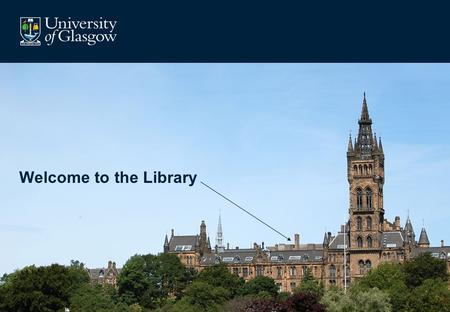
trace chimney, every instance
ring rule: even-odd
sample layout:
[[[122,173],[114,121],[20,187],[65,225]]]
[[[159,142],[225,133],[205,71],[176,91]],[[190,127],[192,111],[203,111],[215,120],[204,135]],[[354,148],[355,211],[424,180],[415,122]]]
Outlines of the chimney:
[[[294,237],[295,242],[294,249],[297,250],[300,248],[300,236],[297,232],[294,236],[295,238]]]
[[[239,246],[236,246],[235,249],[238,250],[239,250]]]
[[[108,261],[108,268],[109,270],[112,266],[112,261]]]
[[[171,237],[175,236],[174,235],[174,229],[171,229]]]
[[[115,271],[116,267],[116,263],[114,261],[112,264],[112,267]]]
[[[256,250],[258,246],[256,242],[254,242],[253,245],[253,249],[255,249]]]
[[[444,247],[444,240],[441,240],[441,247]]]
[[[229,243],[227,243],[227,251],[229,248]]]
[[[264,242],[262,242],[261,247],[262,245],[262,250],[264,250],[265,246]]]
[[[400,230],[400,218],[401,217],[397,216],[395,218],[395,230],[398,231]]]
[[[344,225],[341,225],[341,233],[344,233]]]

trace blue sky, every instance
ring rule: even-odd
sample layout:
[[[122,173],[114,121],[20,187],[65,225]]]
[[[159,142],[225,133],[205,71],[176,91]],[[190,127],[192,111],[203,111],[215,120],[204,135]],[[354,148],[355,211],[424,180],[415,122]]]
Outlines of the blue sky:
[[[433,245],[439,245],[441,238],[450,243],[448,228],[450,213],[446,192],[450,189],[448,174],[450,170],[449,105],[450,66],[439,64],[0,64],[0,130],[2,150],[0,154],[0,206],[2,210],[0,221],[0,274],[31,264],[67,263],[76,258],[91,267],[104,267],[109,259],[121,266],[133,253],[160,253],[165,235],[173,227],[178,234],[197,234],[201,220],[205,220],[209,234],[214,242],[218,216],[221,210],[225,242],[232,246],[249,247],[255,242],[271,245],[283,242],[282,238],[202,186],[138,184],[128,185],[106,184],[68,185],[20,184],[18,171],[23,170],[47,171],[57,173],[93,173],[100,171],[111,175],[119,170],[141,175],[144,170],[159,170],[169,173],[198,173],[198,179],[207,182],[287,235],[300,234],[301,242],[321,242],[325,230],[336,232],[347,217],[348,201],[348,184],[346,178],[346,150],[349,131],[356,133],[363,92],[367,92],[367,99],[374,130],[382,137],[386,160],[385,204],[386,216],[391,221],[399,214],[403,226],[409,211],[417,236],[424,222]]]

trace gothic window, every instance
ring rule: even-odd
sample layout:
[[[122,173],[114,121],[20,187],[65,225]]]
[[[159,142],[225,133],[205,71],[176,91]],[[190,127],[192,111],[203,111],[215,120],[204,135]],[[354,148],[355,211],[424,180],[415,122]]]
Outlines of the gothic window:
[[[372,174],[372,166],[370,163],[368,167],[369,169],[369,174]]]
[[[367,165],[364,165],[364,174],[367,175],[368,173],[368,169]]]
[[[262,266],[257,266],[256,271],[256,276],[262,276],[264,272],[264,270]]]
[[[366,260],[365,266],[368,271],[371,267],[371,261],[370,260]]]
[[[247,277],[249,275],[248,272],[248,268],[243,268],[243,277]]]
[[[358,170],[357,165],[354,165],[353,170],[354,170],[354,174],[355,174],[359,173],[356,171]]]
[[[336,267],[333,265],[331,265],[329,269],[329,276],[332,277],[336,277]]]
[[[368,236],[367,239],[367,247],[371,248],[372,246],[372,240],[371,236]]]
[[[359,174],[362,174],[362,167],[363,166],[359,165]]]
[[[291,266],[290,271],[290,275],[292,276],[296,276],[296,267],[295,266]]]
[[[358,222],[356,222],[357,226],[357,230],[362,230],[362,219],[361,217],[357,217],[356,221]]]
[[[372,229],[372,219],[371,217],[367,217],[366,220],[367,225],[367,229],[370,230]]]
[[[357,203],[357,209],[361,209],[362,207],[362,193],[361,189],[358,188],[356,191]]]
[[[281,267],[277,267],[277,277],[280,278],[282,277],[282,268]]]
[[[239,269],[237,268],[233,268],[233,274],[238,275],[239,275]]]
[[[372,192],[370,188],[367,188],[366,191],[366,206],[368,209],[372,209]]]
[[[357,247],[363,247],[363,241],[361,237],[358,237],[357,240]]]

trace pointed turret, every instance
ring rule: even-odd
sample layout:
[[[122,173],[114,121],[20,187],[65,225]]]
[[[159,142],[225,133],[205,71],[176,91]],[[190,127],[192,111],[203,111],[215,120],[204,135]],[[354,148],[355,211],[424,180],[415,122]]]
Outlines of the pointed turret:
[[[329,242],[328,237],[328,236],[327,232],[325,232],[323,242],[323,246],[324,248],[328,247]]]
[[[421,231],[419,241],[418,243],[419,247],[423,248],[427,248],[431,245],[430,244],[427,233],[425,227],[423,227]]]
[[[164,246],[163,247],[164,253],[168,253],[169,251],[169,243],[167,233],[165,236]]]
[[[353,147],[351,133],[349,136],[348,147],[348,148],[347,152],[349,153],[353,153],[354,150]]]
[[[415,244],[415,235],[411,221],[408,214],[405,226],[403,232],[403,234],[405,242],[412,244]]]
[[[206,226],[205,221],[202,221],[200,227],[200,233],[198,236],[198,243],[200,251],[200,255],[202,256],[206,253],[207,253],[211,250],[206,229]]]
[[[379,141],[378,148],[381,154],[382,152],[383,154],[383,148],[381,138],[380,136]]]
[[[374,153],[375,152],[379,151],[378,150],[378,145],[376,133],[374,133],[373,146]]]

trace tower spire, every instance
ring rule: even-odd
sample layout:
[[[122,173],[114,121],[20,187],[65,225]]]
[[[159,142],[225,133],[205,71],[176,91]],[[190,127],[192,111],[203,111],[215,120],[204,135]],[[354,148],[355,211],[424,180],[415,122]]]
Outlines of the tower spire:
[[[355,151],[360,153],[360,156],[364,159],[371,156],[372,152],[374,151],[373,136],[371,125],[372,125],[372,121],[369,114],[365,92],[364,93],[363,100],[360,119],[358,120],[359,128],[357,143],[355,146]]]
[[[216,244],[217,248],[219,251],[223,251],[224,247],[223,246],[223,235],[222,226],[221,217],[221,213],[219,212],[218,226],[217,229]]]
[[[371,124],[372,122],[369,115],[365,92],[364,91],[363,99],[361,115],[360,122],[367,122]]]

